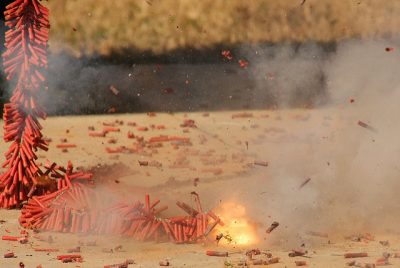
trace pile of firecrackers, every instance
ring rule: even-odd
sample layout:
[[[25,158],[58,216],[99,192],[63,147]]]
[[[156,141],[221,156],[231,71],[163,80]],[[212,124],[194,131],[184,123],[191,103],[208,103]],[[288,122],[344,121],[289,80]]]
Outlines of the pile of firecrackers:
[[[2,56],[6,77],[15,87],[9,102],[4,105],[4,140],[11,144],[5,154],[6,159],[2,166],[6,170],[0,177],[0,207],[9,209],[14,208],[22,208],[19,222],[23,227],[38,230],[74,233],[106,234],[121,235],[144,241],[150,240],[157,241],[168,240],[175,243],[191,243],[205,239],[216,226],[223,223],[212,211],[203,211],[198,194],[193,192],[196,208],[182,202],[176,203],[187,215],[165,218],[160,216],[169,206],[159,206],[160,200],[150,201],[149,195],[145,195],[145,201],[132,203],[124,202],[113,203],[98,192],[90,173],[74,170],[71,161],[65,167],[50,162],[42,166],[37,163],[37,150],[48,150],[48,144],[41,133],[42,127],[38,119],[46,119],[46,113],[40,104],[39,93],[47,89],[45,75],[47,68],[47,47],[49,31],[49,11],[37,0],[17,0],[6,6],[5,16],[7,29],[5,36],[5,51]]]

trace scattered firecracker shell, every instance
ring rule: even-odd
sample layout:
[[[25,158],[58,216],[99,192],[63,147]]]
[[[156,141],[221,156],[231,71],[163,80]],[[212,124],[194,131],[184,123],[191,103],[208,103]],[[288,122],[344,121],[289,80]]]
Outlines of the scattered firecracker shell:
[[[21,238],[20,237],[12,236],[2,236],[2,240],[13,241],[19,241],[17,240]]]
[[[105,126],[104,128],[103,126],[103,132],[120,132],[120,128],[116,127],[109,126]]]
[[[362,127],[372,131],[376,131],[376,129],[366,123],[362,121],[358,121],[358,125]]]
[[[128,268],[128,264],[124,262],[122,263],[108,265],[104,265],[104,268]]]
[[[223,50],[221,53],[221,55],[225,57],[226,59],[231,60],[233,59],[233,57],[230,51],[228,50]]]
[[[266,229],[266,233],[270,233],[279,226],[279,222],[274,221],[271,225],[269,225],[271,226]]]
[[[27,237],[21,237],[23,238],[19,238],[18,241],[19,243],[23,244],[27,244],[29,241]]]
[[[148,131],[148,127],[137,127],[137,129],[136,127],[137,131]]]
[[[148,161],[144,161],[138,160],[139,165],[142,166],[148,166],[149,164],[149,162]]]
[[[4,254],[4,258],[15,258],[16,257],[14,253],[15,252],[9,252]]]
[[[65,149],[68,148],[74,148],[78,146],[75,144],[70,144],[64,143],[62,144],[57,144],[56,147],[59,148]]]
[[[311,178],[308,178],[302,182],[299,187],[300,190],[302,188],[311,181]]]
[[[385,51],[390,52],[394,51],[394,48],[392,47],[387,47],[386,46]]]
[[[117,96],[119,93],[119,91],[115,86],[111,85],[110,88],[109,88],[112,93]]]
[[[262,252],[258,249],[250,249],[252,250],[247,250],[246,252],[246,256],[260,255],[261,253]]]
[[[34,251],[39,252],[58,252],[59,250],[60,249],[52,248],[34,248]]]
[[[295,265],[298,266],[306,266],[307,264],[307,262],[305,261],[295,261]]]
[[[94,131],[90,131],[89,134],[89,136],[94,137],[105,137],[107,133],[106,131],[96,131],[98,132]]]
[[[390,263],[388,259],[389,258],[380,258],[375,261],[376,266],[383,266],[390,265]]]
[[[159,262],[159,266],[170,266],[170,264],[168,260],[163,260]]]
[[[105,148],[106,152],[111,154],[118,153],[131,153],[135,152],[135,150],[130,148],[128,148],[124,146],[118,146],[120,147],[113,148],[107,147]]]
[[[268,166],[268,162],[266,161],[254,161],[254,165],[264,166]]]
[[[355,261],[350,261],[352,262],[347,262],[347,265],[350,266],[358,267],[363,268],[376,268],[374,267],[378,266],[373,263],[363,263]]]
[[[248,64],[249,64],[248,61],[241,59],[238,61],[240,67],[243,68],[247,68]]]
[[[111,127],[115,127],[116,122],[102,122],[103,127],[104,126]]]
[[[67,259],[74,260],[78,259],[82,259],[82,256],[79,254],[67,254],[65,255],[59,255],[57,256],[57,260],[62,260]]]
[[[296,250],[292,250],[288,255],[290,257],[305,256],[307,253],[307,251],[302,249],[294,249]]]
[[[218,251],[214,251],[208,250],[207,252],[206,250],[206,255],[209,256],[224,257],[228,257],[229,255],[229,253],[227,252]]]
[[[266,261],[266,265],[274,264],[279,263],[280,259],[279,257],[273,257],[275,258],[271,258]]]
[[[368,253],[364,252],[357,252],[355,253],[346,253],[343,255],[345,259],[346,258],[355,258],[368,257]]]
[[[249,118],[253,117],[253,113],[243,112],[242,113],[238,113],[234,114],[230,117],[232,117],[232,119],[239,118]]]
[[[183,123],[179,126],[184,127],[193,128],[197,128],[197,127],[194,120],[190,119],[185,119]]]

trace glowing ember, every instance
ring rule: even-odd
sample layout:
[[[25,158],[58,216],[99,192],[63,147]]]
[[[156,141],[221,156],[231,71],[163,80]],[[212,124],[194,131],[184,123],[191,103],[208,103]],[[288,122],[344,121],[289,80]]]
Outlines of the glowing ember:
[[[246,215],[246,209],[243,205],[232,203],[234,202],[223,203],[218,212],[222,221],[226,224],[218,228],[215,232],[215,236],[222,235],[219,243],[227,245],[227,244],[240,245],[249,245],[254,244],[258,242],[258,238],[255,224],[248,219]]]

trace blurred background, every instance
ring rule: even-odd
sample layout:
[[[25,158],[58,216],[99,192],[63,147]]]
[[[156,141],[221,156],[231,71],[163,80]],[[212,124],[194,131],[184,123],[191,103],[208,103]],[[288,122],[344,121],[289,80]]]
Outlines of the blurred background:
[[[50,114],[116,113],[150,111],[183,111],[272,108],[277,107],[312,107],[325,105],[330,98],[326,91],[326,78],[324,67],[340,45],[347,42],[376,40],[386,42],[388,47],[399,44],[400,20],[400,0],[377,1],[373,0],[256,0],[252,1],[238,0],[121,0],[115,1],[95,0],[52,1],[43,3],[50,8],[51,28],[49,63],[49,91],[43,99]],[[8,98],[9,93],[2,77],[2,102]],[[6,4],[12,1],[2,1],[2,10]]]

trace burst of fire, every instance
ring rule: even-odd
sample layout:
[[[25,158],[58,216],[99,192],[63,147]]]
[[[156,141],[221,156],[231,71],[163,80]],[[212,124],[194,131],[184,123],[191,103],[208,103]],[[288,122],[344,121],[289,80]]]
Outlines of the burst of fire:
[[[215,237],[219,238],[219,244],[223,244],[228,245],[228,244],[237,245],[249,245],[258,243],[258,238],[256,230],[256,225],[249,220],[246,214],[246,208],[242,205],[231,202],[228,202],[221,205],[219,209],[218,214],[221,218],[224,223],[224,226],[220,226],[214,233]]]

